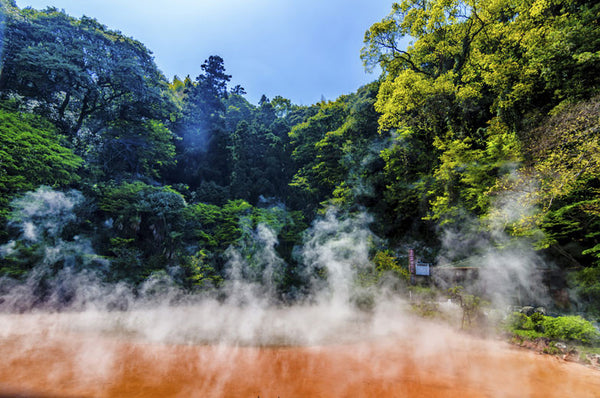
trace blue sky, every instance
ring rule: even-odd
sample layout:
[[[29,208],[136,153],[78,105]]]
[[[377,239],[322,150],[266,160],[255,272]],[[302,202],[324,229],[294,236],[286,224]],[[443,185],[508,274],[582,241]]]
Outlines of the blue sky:
[[[364,71],[360,57],[364,33],[371,25],[386,16],[391,10],[392,0],[209,0],[127,0],[16,0],[20,9],[29,6],[38,9],[54,6],[77,18],[83,15],[95,18],[104,24],[144,43],[154,54],[156,63],[170,80],[174,75],[195,77],[201,72],[200,65],[211,55],[220,55],[224,60],[227,72],[233,76],[231,85],[240,84],[247,90],[247,99],[255,104],[263,93],[270,98],[280,94],[295,103],[308,105],[319,101],[322,95],[329,100],[354,91],[360,86],[378,78],[377,73],[369,74]]]

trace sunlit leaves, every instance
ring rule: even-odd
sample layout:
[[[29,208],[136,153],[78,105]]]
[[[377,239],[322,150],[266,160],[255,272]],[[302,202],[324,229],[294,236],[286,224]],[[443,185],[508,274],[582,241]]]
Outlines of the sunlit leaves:
[[[50,123],[39,117],[26,114],[8,112],[0,109],[0,216],[6,214],[8,201],[16,194],[31,190],[42,184],[57,187],[67,186],[80,179],[75,171],[82,165],[82,159],[74,155],[72,151],[63,146],[64,140]]]
[[[379,128],[381,132],[407,125],[415,125],[426,130],[431,122],[435,123],[435,119],[426,116],[425,111],[432,111],[431,116],[444,111],[444,107],[448,102],[448,97],[453,95],[454,89],[451,75],[434,79],[407,69],[392,81],[387,80],[381,84],[375,109],[382,114],[379,120]]]
[[[567,106],[541,126],[531,133],[532,142],[529,148],[531,157],[538,159],[533,168],[536,176],[540,183],[540,202],[545,209],[549,209],[552,205],[554,199],[558,197],[568,195],[574,190],[581,187],[590,178],[598,175],[600,171],[600,100],[597,98],[589,102],[579,104],[575,106]]]
[[[318,203],[332,200],[340,206],[350,206],[357,197],[367,193],[361,186],[369,178],[368,169],[378,157],[378,150],[373,149],[383,138],[377,137],[377,113],[373,106],[377,89],[376,83],[361,88],[354,94],[342,96],[333,102],[321,103],[319,112],[303,123],[293,127],[290,133],[290,139],[293,150],[292,157],[300,167],[292,179],[291,186],[297,188],[299,193],[304,195],[303,199],[306,207],[316,207]]]

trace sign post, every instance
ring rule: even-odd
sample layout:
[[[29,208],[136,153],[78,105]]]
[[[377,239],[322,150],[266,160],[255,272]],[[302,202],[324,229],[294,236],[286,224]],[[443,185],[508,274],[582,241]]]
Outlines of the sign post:
[[[415,258],[414,251],[413,249],[409,249],[409,267],[410,278],[411,284],[415,285]]]

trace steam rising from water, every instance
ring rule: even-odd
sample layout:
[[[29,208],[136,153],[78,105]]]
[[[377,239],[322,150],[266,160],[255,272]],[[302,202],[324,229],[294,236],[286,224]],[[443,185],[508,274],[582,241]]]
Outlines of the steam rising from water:
[[[165,275],[154,275],[135,291],[126,284],[110,284],[103,281],[96,270],[103,270],[108,265],[92,252],[90,242],[81,236],[66,240],[61,237],[66,226],[75,219],[73,209],[84,200],[79,192],[62,193],[43,187],[14,202],[12,228],[19,231],[18,238],[1,247],[0,254],[5,258],[20,259],[23,247],[30,248],[23,257],[34,250],[40,258],[23,284],[8,278],[0,279],[0,309],[10,312],[35,309],[33,315],[5,315],[1,333],[7,335],[19,330],[30,330],[33,324],[37,330],[57,330],[84,333],[116,334],[149,341],[192,344],[221,342],[246,345],[310,345],[343,340],[347,330],[353,330],[352,339],[364,338],[378,333],[375,326],[383,324],[377,314],[381,312],[400,311],[403,305],[397,300],[393,306],[376,304],[373,311],[366,313],[356,309],[356,297],[375,294],[359,284],[358,273],[369,271],[373,266],[369,260],[369,248],[374,239],[368,227],[371,219],[363,214],[354,217],[338,218],[334,210],[330,211],[307,231],[304,245],[298,249],[299,271],[308,282],[312,293],[306,299],[292,306],[282,305],[276,297],[285,264],[275,250],[277,243],[276,234],[265,225],[260,225],[250,235],[245,247],[229,248],[228,278],[218,294],[193,295],[182,290]],[[42,311],[61,311],[51,316],[42,316]],[[32,324],[16,326],[23,322]]]
[[[0,256],[19,260],[19,251],[25,246],[38,253],[39,261],[23,284],[8,278],[0,279],[0,310],[11,312],[32,309],[64,312],[53,317],[58,329],[82,332],[99,331],[106,334],[118,334],[144,340],[191,344],[223,342],[246,345],[310,345],[346,339],[361,339],[392,332],[398,333],[403,324],[405,303],[396,296],[388,294],[382,287],[361,283],[360,276],[373,270],[368,253],[376,238],[369,229],[370,217],[365,214],[340,218],[333,209],[329,211],[306,232],[303,246],[297,248],[298,271],[308,282],[310,294],[292,306],[282,304],[277,298],[277,287],[284,276],[285,263],[276,252],[276,233],[263,224],[250,233],[243,247],[231,247],[228,252],[228,279],[217,294],[191,294],[182,290],[165,275],[154,275],[134,291],[124,283],[110,284],[103,281],[98,271],[106,271],[108,264],[93,253],[89,240],[76,236],[69,240],[61,238],[64,228],[75,219],[73,209],[84,200],[79,192],[61,193],[42,187],[14,202],[12,228],[20,231],[19,237],[0,248]],[[446,233],[446,252],[441,261],[467,255],[469,264],[481,266],[482,272],[474,287],[488,294],[498,304],[525,291],[541,295],[538,282],[531,274],[540,261],[528,249],[512,243],[498,230],[486,239],[463,231],[459,234]],[[368,302],[369,311],[357,310],[361,302]],[[24,316],[18,319],[35,319],[35,315]],[[11,328],[11,322],[4,322],[3,327]],[[345,330],[353,330],[349,337]]]
[[[373,236],[367,226],[372,220],[364,214],[341,221],[336,218],[335,212],[330,210],[324,219],[316,221],[313,227],[309,232],[308,237],[301,251],[302,257],[308,271],[312,274],[317,270],[325,270],[327,278],[324,287],[321,280],[313,280],[318,302],[327,303],[341,310],[347,307],[354,295],[361,293],[361,289],[356,280],[359,272],[373,267],[368,258],[369,245],[373,240]]]
[[[504,307],[508,305],[550,305],[547,289],[542,282],[541,271],[552,267],[534,251],[532,240],[527,237],[516,237],[508,235],[505,229],[516,225],[534,214],[535,210],[529,197],[535,189],[534,182],[524,180],[527,187],[521,186],[518,190],[502,192],[495,199],[492,207],[485,219],[472,219],[454,230],[446,230],[443,236],[443,249],[438,261],[438,265],[472,267],[478,270],[478,278],[467,282],[465,287],[491,300],[496,307]],[[542,232],[534,229],[530,234],[539,239]]]
[[[194,386],[177,385],[171,389],[181,396],[193,396],[200,389],[209,396],[225,396],[226,385],[236,378],[262,377],[260,391],[271,391],[272,380],[295,378],[297,370],[304,377],[324,370],[337,377],[330,396],[356,396],[356,386],[370,392],[369,382],[392,379],[410,395],[416,380],[433,371],[453,381],[447,386],[433,385],[428,391],[449,391],[465,381],[479,392],[484,385],[492,398],[505,396],[506,382],[494,376],[495,358],[485,359],[483,367],[471,367],[472,347],[478,359],[493,352],[498,346],[475,342],[444,327],[418,320],[408,314],[406,301],[380,287],[373,291],[359,280],[373,268],[368,253],[375,238],[367,227],[372,220],[365,214],[340,219],[333,210],[313,224],[296,254],[312,294],[293,305],[285,305],[275,298],[285,264],[276,251],[276,234],[265,225],[259,225],[244,246],[229,249],[228,278],[220,294],[190,294],[182,290],[166,275],[154,275],[134,292],[127,284],[107,284],[92,269],[103,269],[107,266],[93,254],[89,241],[82,237],[65,240],[60,236],[82,196],[75,192],[65,194],[42,188],[15,203],[15,216],[12,227],[20,231],[18,238],[0,248],[1,257],[19,259],[19,252],[24,246],[38,250],[41,260],[22,285],[6,277],[0,282],[0,351],[3,355],[4,371],[11,369],[13,363],[26,369],[41,368],[41,383],[90,392],[90,396],[109,396],[106,386],[115,386],[138,363],[145,363],[152,377],[167,378],[191,367]],[[502,277],[482,275],[482,283],[496,295],[509,294],[501,288],[514,285],[514,277],[535,265],[535,260],[507,243],[492,249],[474,235],[466,242],[457,235],[447,234],[447,243],[460,254],[477,247],[480,261]],[[518,390],[527,395],[529,369],[503,365],[502,371],[518,384]],[[253,349],[253,347],[309,346],[303,352]],[[42,279],[47,283],[44,304],[35,302]],[[358,309],[357,303],[366,296],[372,304],[367,311]],[[286,369],[287,363],[280,356],[292,355],[298,368]],[[132,366],[122,361],[141,356]],[[529,280],[516,278],[517,284],[527,285]],[[19,387],[26,380],[10,380]],[[60,264],[54,275],[49,271]],[[54,363],[56,354],[63,360]],[[244,372],[259,372],[251,377]],[[449,306],[449,314],[457,308]]]

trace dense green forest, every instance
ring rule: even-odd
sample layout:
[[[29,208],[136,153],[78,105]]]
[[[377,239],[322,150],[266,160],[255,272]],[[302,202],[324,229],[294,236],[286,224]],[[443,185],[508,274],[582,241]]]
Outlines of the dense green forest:
[[[284,97],[262,98],[257,105],[247,102],[243,86],[230,87],[225,59],[210,54],[193,77],[167,79],[155,65],[151,52],[143,44],[90,18],[75,19],[56,9],[19,9],[11,0],[2,0],[2,65],[0,71],[0,273],[13,281],[24,280],[43,262],[50,275],[67,265],[97,271],[105,281],[138,284],[155,274],[169,274],[176,283],[191,291],[215,289],[230,276],[227,265],[233,249],[247,261],[246,277],[260,282],[260,270],[268,266],[255,255],[268,243],[260,228],[267,227],[277,238],[273,247],[281,264],[275,279],[277,296],[285,301],[301,297],[308,285],[307,276],[299,270],[299,248],[314,221],[333,211],[341,218],[367,212],[373,234],[370,257],[377,266],[373,281],[385,270],[406,277],[406,250],[413,246],[433,261],[442,252],[449,233],[477,235],[493,245],[525,244],[564,274],[573,296],[588,312],[600,312],[600,3],[574,0],[407,0],[391,5],[391,13],[366,31],[361,56],[367,69],[379,66],[382,72],[376,81],[339,98],[307,106],[296,105]],[[451,255],[448,264],[457,264],[478,251],[474,248]],[[33,211],[30,203],[45,203],[45,213]],[[313,274],[326,278],[318,268]]]

